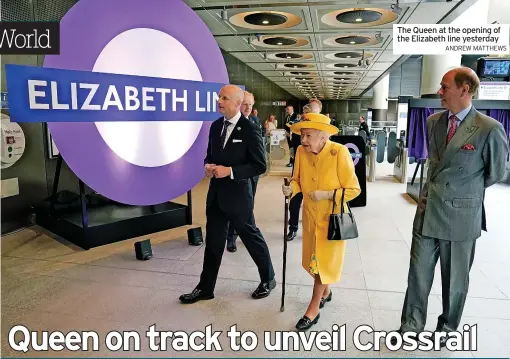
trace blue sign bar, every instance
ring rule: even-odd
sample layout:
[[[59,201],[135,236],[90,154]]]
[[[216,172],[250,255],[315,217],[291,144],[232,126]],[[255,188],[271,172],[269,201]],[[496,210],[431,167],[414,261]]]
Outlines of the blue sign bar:
[[[90,122],[121,121],[214,121],[218,116],[217,101],[219,91],[224,84],[117,74],[47,68],[9,64],[5,66],[6,71],[11,121],[16,122]]]

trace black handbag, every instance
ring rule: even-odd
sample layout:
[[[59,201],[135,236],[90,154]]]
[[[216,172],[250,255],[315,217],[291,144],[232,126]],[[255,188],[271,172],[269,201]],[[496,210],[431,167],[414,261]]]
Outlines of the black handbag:
[[[354,239],[358,237],[358,232],[357,225],[348,202],[347,205],[349,213],[344,213],[344,197],[345,189],[343,189],[341,200],[341,214],[336,214],[334,213],[336,205],[336,190],[335,188],[333,198],[333,207],[332,214],[330,215],[328,231],[328,240],[341,240]]]

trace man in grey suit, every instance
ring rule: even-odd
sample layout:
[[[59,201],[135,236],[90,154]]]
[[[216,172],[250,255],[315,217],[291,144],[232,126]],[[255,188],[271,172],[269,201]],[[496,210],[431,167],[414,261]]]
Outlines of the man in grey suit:
[[[433,281],[434,271],[438,258],[440,258],[443,312],[438,318],[436,333],[441,332],[447,333],[458,329],[468,291],[469,273],[474,259],[476,239],[480,237],[482,229],[485,230],[485,210],[483,204],[485,189],[503,179],[508,151],[508,142],[502,125],[495,120],[477,111],[472,104],[472,99],[479,87],[479,80],[475,72],[468,68],[461,67],[451,70],[444,75],[438,94],[441,99],[441,104],[447,111],[430,116],[427,120],[427,142],[429,157],[429,166],[426,182],[420,195],[413,225],[413,233],[408,276],[408,286],[402,311],[400,332],[422,332],[425,326],[428,299]],[[443,347],[446,343],[446,336],[442,334],[440,342]]]

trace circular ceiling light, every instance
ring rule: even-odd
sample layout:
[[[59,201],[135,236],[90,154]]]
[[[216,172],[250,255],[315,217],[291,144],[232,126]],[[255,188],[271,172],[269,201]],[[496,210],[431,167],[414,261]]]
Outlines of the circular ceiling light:
[[[233,16],[229,19],[230,23],[239,27],[254,30],[273,30],[289,28],[299,25],[302,21],[300,17],[293,14],[279,11],[250,11],[240,13]]]
[[[275,26],[283,24],[289,19],[284,15],[277,13],[273,13],[259,12],[257,13],[253,13],[249,14],[244,17],[245,22],[252,25],[261,26]]]
[[[302,81],[306,81],[313,80],[313,78],[309,77],[296,77],[295,80]]]
[[[279,46],[283,46],[281,45],[288,46],[295,45],[297,42],[297,40],[293,38],[279,37],[271,37],[263,40],[264,43],[268,45]]]
[[[340,13],[335,17],[338,22],[351,24],[368,23],[372,23],[380,20],[383,16],[381,12],[372,10],[359,9],[361,10],[352,10]]]
[[[361,53],[355,52],[344,52],[340,53],[336,53],[333,55],[337,58],[347,59],[350,58],[361,58],[363,55]]]
[[[308,66],[304,64],[285,64],[284,67],[289,68],[307,68]]]
[[[355,75],[355,73],[353,72],[347,72],[335,71],[334,74],[337,75],[344,76]]]
[[[305,72],[294,71],[290,72],[290,74],[295,75],[301,76],[304,75],[308,75],[311,73],[309,72]]]
[[[330,12],[321,17],[321,21],[324,23],[333,27],[354,28],[379,26],[390,23],[398,19],[398,15],[390,9],[376,8],[348,8]]]
[[[355,44],[359,45],[360,44],[366,44],[371,41],[369,37],[361,36],[347,36],[343,37],[340,37],[334,40],[339,44],[345,45],[349,44],[353,45]]]
[[[350,35],[340,36],[336,36],[329,38],[324,41],[324,44],[334,47],[345,46],[357,46],[362,45],[367,46],[372,45],[376,45],[382,42],[385,37],[381,36],[376,37],[375,35],[364,35],[352,34]]]
[[[357,65],[356,64],[344,63],[338,63],[333,65],[335,66],[333,67],[342,68],[348,68],[357,67]]]
[[[298,59],[303,57],[303,55],[295,53],[278,53],[274,56],[278,58],[289,59]]]
[[[302,38],[287,36],[263,36],[260,38],[256,38],[252,41],[252,45],[269,48],[278,48],[301,47],[309,44],[308,40]],[[286,59],[288,54],[286,53],[284,57],[278,57],[280,58]],[[305,57],[302,54],[301,57]]]

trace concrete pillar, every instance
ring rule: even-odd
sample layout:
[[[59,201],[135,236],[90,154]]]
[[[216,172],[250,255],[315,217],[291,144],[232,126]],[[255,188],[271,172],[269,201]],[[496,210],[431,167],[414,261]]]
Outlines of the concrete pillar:
[[[440,87],[440,83],[443,75],[451,69],[461,65],[461,54],[451,54],[447,55],[423,55],[421,82],[421,98],[435,98],[440,97],[436,94]],[[483,24],[487,24],[490,0],[478,0],[451,23],[452,25],[463,26],[474,26]]]
[[[389,74],[388,74],[373,87],[372,112],[372,123],[375,127],[384,126],[382,122],[386,122],[387,120],[388,99],[389,93]]]
[[[440,87],[440,83],[443,76],[446,72],[453,68],[461,65],[461,54],[453,54],[449,55],[424,55],[422,62],[421,85],[421,98],[438,98],[437,92]]]

